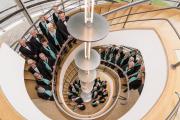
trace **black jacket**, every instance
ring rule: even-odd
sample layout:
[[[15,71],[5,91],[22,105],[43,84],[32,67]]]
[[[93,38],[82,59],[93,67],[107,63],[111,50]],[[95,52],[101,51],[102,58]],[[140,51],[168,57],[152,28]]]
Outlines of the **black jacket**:
[[[39,22],[39,26],[44,36],[45,35],[47,38],[47,33],[46,29],[42,24],[42,22]],[[49,22],[47,19],[46,21],[47,25]]]
[[[54,23],[57,25],[58,18],[55,14],[54,12],[53,15],[52,13]]]
[[[64,42],[63,38],[61,34],[57,29],[56,31],[56,37],[60,46],[62,46]],[[54,39],[50,33],[48,33],[48,39],[50,44],[52,44],[58,51],[60,49],[58,45],[57,47],[56,44],[55,45]]]
[[[19,50],[25,57],[30,58],[36,60],[37,60],[37,53],[36,49],[33,49],[33,48],[30,43],[31,42],[26,42],[26,45],[30,48],[28,49],[22,46],[19,48]],[[30,49],[30,50],[29,51],[29,49]]]
[[[40,51],[46,55],[47,57],[51,57],[52,58],[49,52],[43,47],[42,46]],[[48,43],[48,45],[53,52],[57,55],[57,50],[52,44]]]
[[[39,60],[39,64],[41,68],[45,69],[45,70],[49,72],[47,73],[52,73],[53,69],[53,68],[55,61],[54,59],[50,58],[48,58],[48,63],[52,70],[52,71],[49,71],[46,67],[44,62],[42,61],[44,60]]]
[[[49,85],[44,82],[40,80],[36,80],[36,83],[39,85],[43,85],[50,86],[52,84],[50,83]],[[49,81],[50,81],[50,80],[49,79]]]
[[[52,100],[54,100],[53,96],[49,96],[49,95],[45,93],[41,93],[37,92],[38,96],[43,99],[48,100],[54,101]],[[51,87],[49,86],[41,86],[46,90],[51,90]]]
[[[63,22],[60,18],[57,22],[57,28],[60,32],[62,35],[64,40],[67,40],[68,36],[69,35],[70,35],[65,24],[64,25],[64,20]],[[67,15],[65,18],[66,23],[68,21],[69,19],[69,18]]]
[[[39,69],[40,74],[45,78],[49,79],[50,81],[52,78],[52,77],[51,73],[47,70],[45,69],[47,68],[42,67],[44,66],[39,63],[37,63],[37,66],[36,64],[38,71]],[[33,74],[36,72],[31,66],[28,71],[32,73]]]
[[[41,45],[40,41],[44,36],[41,34],[37,34],[37,38],[39,39],[39,42],[37,41],[35,37],[31,37],[30,42],[30,43],[34,50],[38,51],[37,52],[36,54],[39,54],[40,52],[40,48],[42,47],[42,43]]]

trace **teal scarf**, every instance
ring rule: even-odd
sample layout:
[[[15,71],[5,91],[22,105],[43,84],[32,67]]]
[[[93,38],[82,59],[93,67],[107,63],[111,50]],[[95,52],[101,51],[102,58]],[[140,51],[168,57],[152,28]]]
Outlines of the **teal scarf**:
[[[48,45],[47,49],[46,47],[44,47],[46,51],[47,50],[48,51],[53,59],[56,59],[56,55],[55,54]]]
[[[45,93],[50,96],[52,96],[52,92],[49,90],[45,90]]]
[[[58,41],[56,37],[56,32],[52,33],[51,34],[55,43],[55,45],[59,45]]]
[[[44,78],[43,78],[39,81],[41,81],[48,85],[50,84],[50,81]]]
[[[137,77],[133,77],[129,79],[129,83],[133,82],[133,81],[137,80]]]
[[[53,71],[52,70],[47,61],[44,61],[45,66],[49,71]]]

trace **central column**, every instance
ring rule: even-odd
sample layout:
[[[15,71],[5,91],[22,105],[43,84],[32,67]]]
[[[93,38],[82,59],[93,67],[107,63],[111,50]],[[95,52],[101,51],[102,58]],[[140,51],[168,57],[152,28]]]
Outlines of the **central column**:
[[[89,53],[90,53],[89,57],[84,54],[85,52],[86,54],[86,49],[83,49],[79,51],[75,57],[75,63],[79,69],[78,73],[78,77],[80,81],[81,87],[82,93],[81,91],[81,96],[84,101],[85,102],[89,102],[91,99],[91,92],[93,88],[95,77],[96,79],[96,68],[99,66],[100,62],[100,56],[97,51],[96,51],[92,49],[91,48]]]
[[[84,48],[79,51],[78,52],[75,57],[75,63],[79,69],[78,73],[78,77],[80,81],[81,87],[82,93],[81,91],[81,96],[85,103],[91,101],[91,92],[93,88],[95,77],[96,79],[96,70],[97,68],[100,64],[100,56],[96,50],[91,49],[91,43],[103,39],[108,33],[108,24],[105,18],[102,16],[94,13],[94,0],[84,0],[84,12],[81,12],[74,15],[70,17],[69,21],[67,23],[67,28],[70,34],[76,39],[84,42]]]

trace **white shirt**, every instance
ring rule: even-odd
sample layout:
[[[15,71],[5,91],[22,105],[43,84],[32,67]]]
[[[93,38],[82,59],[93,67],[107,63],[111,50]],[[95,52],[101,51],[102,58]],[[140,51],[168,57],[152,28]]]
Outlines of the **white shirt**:
[[[64,20],[64,25],[67,26],[67,22],[65,21]]]
[[[37,67],[35,68],[33,69],[38,73],[40,73]]]
[[[25,48],[31,51],[29,47],[27,45]]]

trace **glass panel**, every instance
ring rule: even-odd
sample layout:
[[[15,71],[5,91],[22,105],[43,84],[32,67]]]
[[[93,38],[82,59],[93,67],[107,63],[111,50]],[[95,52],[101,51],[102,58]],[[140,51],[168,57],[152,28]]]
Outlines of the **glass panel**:
[[[180,61],[180,48],[179,50],[175,50],[175,51],[178,61]]]

